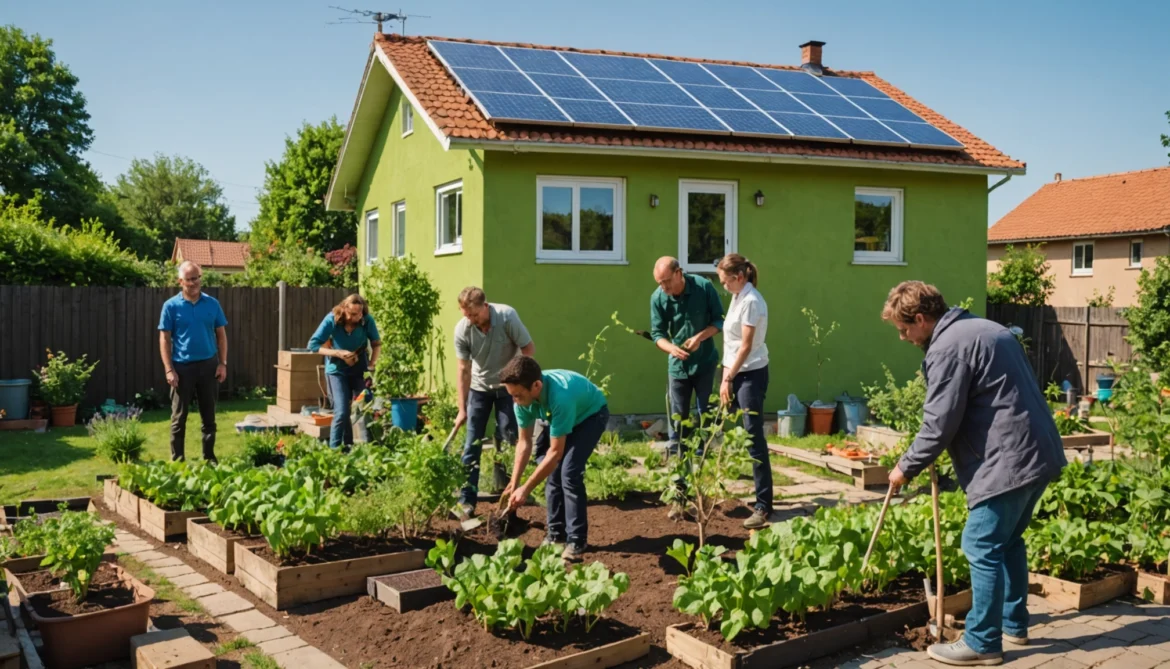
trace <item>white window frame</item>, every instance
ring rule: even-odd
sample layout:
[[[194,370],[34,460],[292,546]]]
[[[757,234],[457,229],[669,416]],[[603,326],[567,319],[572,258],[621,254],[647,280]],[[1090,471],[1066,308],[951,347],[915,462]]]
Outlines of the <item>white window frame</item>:
[[[412,105],[408,100],[403,100],[402,105],[402,138],[412,134],[414,130],[414,114]]]
[[[854,236],[856,232],[856,203],[858,195],[892,197],[891,226],[890,237],[891,251],[853,251],[853,263],[871,265],[899,265],[904,264],[904,248],[903,244],[904,226],[904,190],[899,188],[855,187],[854,192]]]
[[[679,211],[678,240],[679,244],[678,259],[683,270],[694,273],[715,273],[716,269],[714,264],[697,264],[688,262],[688,205],[690,193],[711,193],[724,195],[727,209],[725,217],[725,238],[724,255],[737,252],[738,216],[738,181],[703,180],[699,179],[679,179]]]
[[[536,221],[536,259],[538,263],[579,264],[626,264],[625,251],[625,182],[624,178],[547,176],[538,176],[536,183],[537,192]],[[599,186],[610,187],[613,191],[614,220],[613,225],[613,251],[580,251],[580,189]],[[543,191],[545,187],[572,188],[572,250],[543,250]]]
[[[406,203],[404,200],[392,204],[392,256],[397,257],[403,257],[405,254],[405,243]]]
[[[1141,268],[1144,255],[1144,240],[1130,240],[1129,260],[1128,267],[1131,268]],[[1136,246],[1138,251],[1138,256],[1136,264],[1134,262],[1134,250]]]
[[[366,265],[373,265],[378,259],[378,228],[379,216],[378,209],[373,209],[366,212],[365,217],[365,231]],[[371,234],[373,238],[371,241]]]
[[[1072,253],[1072,276],[1093,276],[1093,269],[1091,266],[1087,268],[1077,268],[1076,263],[1077,248],[1088,248],[1093,249],[1094,263],[1095,261],[1095,253],[1094,242],[1090,241],[1086,242],[1078,242],[1074,243]],[[1082,264],[1084,264],[1084,251],[1082,251]]]
[[[435,242],[436,246],[435,251],[435,256],[462,253],[462,179],[436,187],[435,206],[436,217],[435,222],[436,237]],[[442,206],[443,196],[454,191],[457,198],[457,214],[459,218],[456,227],[456,239],[452,242],[444,244],[442,240],[443,217],[444,207]]]

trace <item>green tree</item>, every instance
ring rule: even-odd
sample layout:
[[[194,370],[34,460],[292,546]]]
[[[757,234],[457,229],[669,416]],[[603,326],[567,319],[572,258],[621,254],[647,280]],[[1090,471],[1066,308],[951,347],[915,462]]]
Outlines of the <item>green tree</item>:
[[[140,256],[160,261],[170,257],[176,237],[219,240],[235,240],[235,221],[223,199],[223,191],[203,166],[185,157],[157,155],[153,160],[135,159],[125,174],[121,175],[109,190],[108,201],[116,210],[129,229],[127,235],[133,234],[133,243]]]
[[[279,161],[266,163],[265,183],[259,198],[260,212],[252,227],[253,232],[267,241],[301,241],[321,253],[341,248],[346,244],[356,244],[356,218],[349,212],[326,212],[324,201],[344,137],[344,128],[333,117],[316,125],[305,123],[294,137],[286,137],[284,153]]]
[[[998,271],[989,273],[987,282],[988,302],[996,304],[1014,304],[1034,306],[1043,306],[1055,288],[1055,279],[1049,272],[1050,267],[1042,250],[1042,245],[1027,245],[1021,249],[1007,245]]]
[[[0,26],[0,192],[19,197],[23,201],[30,201],[38,192],[42,195],[41,208],[45,217],[63,224],[76,224],[91,213],[89,209],[100,186],[97,176],[81,156],[93,141],[85,99],[77,88],[78,80],[65,64],[58,62],[51,48],[52,42],[37,35],[29,35],[14,26]]]
[[[1127,339],[1137,354],[1156,370],[1165,370],[1170,362],[1170,257],[1159,256],[1152,272],[1143,269],[1138,280],[1137,304],[1124,310],[1124,314],[1129,324]]]

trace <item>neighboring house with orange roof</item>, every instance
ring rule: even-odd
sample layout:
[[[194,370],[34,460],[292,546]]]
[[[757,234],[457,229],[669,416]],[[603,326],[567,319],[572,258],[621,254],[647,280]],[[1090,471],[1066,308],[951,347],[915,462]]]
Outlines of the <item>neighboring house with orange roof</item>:
[[[1152,268],[1157,257],[1166,255],[1170,248],[1170,167],[1151,169],[1066,180],[1059,174],[991,227],[988,232],[988,272],[996,271],[1007,245],[1042,244],[1055,279],[1055,290],[1048,302],[1051,306],[1084,307],[1094,294],[1103,295],[1114,289],[1113,306],[1130,306],[1135,304],[1140,270]]]
[[[614,313],[632,328],[648,329],[653,264],[660,255],[677,256],[688,270],[713,276],[714,262],[726,253],[741,252],[758,266],[773,325],[768,332],[772,380],[767,411],[783,407],[789,392],[811,402],[817,386],[817,370],[802,306],[843,327],[827,344],[822,400],[882,376],[882,362],[909,375],[921,359],[877,316],[890,287],[907,278],[935,282],[953,302],[984,293],[988,179],[1025,173],[1025,166],[874,74],[831,69],[822,62],[823,42],[801,44],[801,66],[779,66],[503,43],[376,34],[326,199],[327,209],[353,211],[359,218],[359,256],[364,270],[377,259],[412,254],[432,278],[444,298],[438,322],[450,334],[460,315],[454,298],[464,286],[479,285],[490,299],[515,306],[533,335],[542,366],[584,369],[578,358]],[[610,330],[608,350],[598,353],[602,373],[615,372],[609,399],[614,413],[661,413],[664,353]]]
[[[176,238],[171,260],[177,263],[191,261],[197,263],[205,270],[210,270],[225,274],[235,273],[243,271],[250,257],[251,250],[250,243]]]

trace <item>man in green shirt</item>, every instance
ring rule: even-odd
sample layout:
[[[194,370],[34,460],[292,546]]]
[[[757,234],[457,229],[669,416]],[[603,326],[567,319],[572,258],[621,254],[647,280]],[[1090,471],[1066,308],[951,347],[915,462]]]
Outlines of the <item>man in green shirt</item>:
[[[517,356],[506,364],[499,377],[513,400],[519,435],[511,481],[501,494],[509,499],[508,510],[512,511],[523,504],[536,486],[546,478],[547,535],[543,543],[566,544],[562,555],[569,560],[579,559],[587,546],[587,502],[584,475],[586,462],[596,447],[608,423],[609,413],[605,396],[593,383],[579,373],[567,370],[542,370],[533,357]],[[536,469],[526,482],[518,484],[532,454],[534,427],[537,419],[548,422],[536,444]]]
[[[653,274],[658,287],[652,295],[650,335],[657,347],[669,356],[669,382],[670,411],[684,420],[689,418],[693,393],[700,414],[706,414],[709,408],[719,354],[711,337],[723,328],[723,304],[714,286],[707,278],[683,272],[676,258],[667,256],[657,259]],[[672,421],[670,425],[668,453],[678,454],[685,445],[689,430]],[[669,513],[672,519],[681,519],[682,509],[675,504]]]

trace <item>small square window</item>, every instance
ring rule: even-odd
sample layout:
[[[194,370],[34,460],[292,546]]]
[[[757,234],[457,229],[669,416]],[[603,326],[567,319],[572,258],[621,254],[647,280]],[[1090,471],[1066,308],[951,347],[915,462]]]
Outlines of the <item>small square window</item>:
[[[378,258],[378,223],[379,217],[377,209],[367,212],[365,219],[366,235],[365,234],[366,260],[368,265],[374,264]]]
[[[1073,250],[1073,275],[1093,275],[1094,242],[1075,243]]]
[[[624,261],[624,211],[623,180],[613,178],[571,177],[537,177],[537,260],[548,262],[587,263],[611,263]]]
[[[413,107],[409,102],[404,100],[402,104],[402,136],[405,137],[413,132],[413,126],[414,116]]]
[[[1140,268],[1142,264],[1144,245],[1143,240],[1131,241],[1130,248],[1130,257],[1129,266],[1135,268]]]
[[[405,254],[405,236],[406,214],[406,203],[403,201],[394,205],[393,212],[393,256],[402,258]]]
[[[859,188],[855,188],[854,257],[854,263],[867,264],[901,263],[903,259],[903,193],[901,189]]]
[[[436,192],[436,255],[462,252],[462,182],[458,181],[438,188]]]

